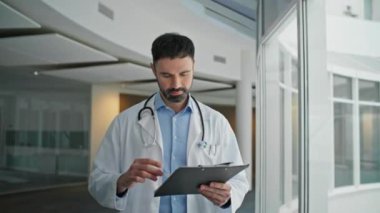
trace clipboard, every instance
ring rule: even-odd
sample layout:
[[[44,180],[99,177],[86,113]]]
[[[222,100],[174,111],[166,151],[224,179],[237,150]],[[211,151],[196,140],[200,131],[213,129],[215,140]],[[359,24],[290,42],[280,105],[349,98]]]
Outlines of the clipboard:
[[[225,183],[231,178],[249,166],[249,164],[239,165],[235,165],[231,166],[222,164],[220,165],[203,166],[191,167],[181,167],[174,171],[162,185],[155,191],[154,195],[155,197],[162,196],[171,195],[194,194],[199,194],[198,188],[202,184],[207,184],[211,182],[221,182]]]

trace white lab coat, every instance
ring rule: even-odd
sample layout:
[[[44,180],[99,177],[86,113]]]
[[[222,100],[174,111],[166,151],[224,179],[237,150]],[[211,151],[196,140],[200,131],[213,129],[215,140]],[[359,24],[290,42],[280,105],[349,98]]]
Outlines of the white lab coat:
[[[116,196],[116,183],[119,176],[127,170],[136,158],[150,158],[158,161],[162,161],[163,149],[161,133],[158,120],[153,118],[150,112],[146,110],[139,122],[137,117],[139,110],[143,107],[144,101],[123,112],[114,119],[107,132],[95,159],[92,171],[89,178],[89,192],[102,206],[130,213],[158,213],[160,198],[153,196],[155,191],[162,183],[161,177],[156,181],[147,180],[143,183],[139,183],[130,188],[125,196],[121,198]],[[200,103],[199,104],[204,118],[206,147],[199,146],[202,135],[202,127],[199,113],[197,108],[195,107],[190,119],[190,127],[188,136],[187,153],[187,162],[189,166],[206,165],[216,164],[226,162],[234,162],[234,164],[243,164],[235,136],[227,120],[218,112]],[[235,212],[242,202],[245,195],[249,188],[245,172],[241,172],[227,182],[232,186],[231,195],[231,207],[224,209],[218,207],[201,195],[187,195],[187,213],[212,212]],[[147,103],[155,112],[153,104],[154,98]]]

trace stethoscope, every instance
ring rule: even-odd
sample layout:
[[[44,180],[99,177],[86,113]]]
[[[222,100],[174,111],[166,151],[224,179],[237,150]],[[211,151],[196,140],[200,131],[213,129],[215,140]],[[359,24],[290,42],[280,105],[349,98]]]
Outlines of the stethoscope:
[[[153,93],[145,102],[143,108],[140,109],[138,113],[138,120],[140,120],[142,116],[141,116],[144,111],[149,111],[154,120],[155,115],[153,110],[151,107],[147,106],[148,102],[153,98],[156,93]],[[199,105],[198,101],[192,96],[191,97],[194,101],[195,102],[199,112],[200,116],[201,123],[202,127],[202,137],[201,144],[198,145],[200,146],[206,146],[207,144],[204,140],[205,133],[204,122],[202,112]],[[154,136],[154,143],[156,139],[156,131],[155,129]]]

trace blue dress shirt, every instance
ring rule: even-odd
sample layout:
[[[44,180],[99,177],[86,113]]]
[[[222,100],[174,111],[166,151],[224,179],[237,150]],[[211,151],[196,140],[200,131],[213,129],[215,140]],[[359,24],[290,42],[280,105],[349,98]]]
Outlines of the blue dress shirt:
[[[179,167],[187,165],[187,144],[189,125],[192,111],[193,100],[189,97],[187,105],[183,110],[177,113],[167,106],[164,103],[159,93],[157,93],[155,97],[155,109],[156,109],[163,141],[163,181],[164,181]],[[159,212],[162,213],[186,213],[187,207],[187,202],[186,195],[178,195],[174,196],[161,196]]]

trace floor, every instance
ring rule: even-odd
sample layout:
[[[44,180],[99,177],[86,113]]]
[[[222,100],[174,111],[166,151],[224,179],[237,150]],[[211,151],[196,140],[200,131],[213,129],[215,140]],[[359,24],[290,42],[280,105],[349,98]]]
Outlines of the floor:
[[[108,213],[117,212],[117,211],[101,207],[89,194],[87,190],[87,185],[83,178],[65,179],[61,178],[56,178],[49,176],[28,176],[24,174],[4,171],[0,171],[0,205],[2,213],[22,213],[26,212],[35,213],[81,213],[85,212],[98,213]],[[254,213],[254,192],[250,191],[246,196],[241,207],[237,212],[240,213]],[[69,184],[66,180],[72,181]],[[44,181],[45,186],[42,187]],[[27,192],[24,188],[28,188]]]
[[[26,172],[7,170],[0,170],[0,195],[5,194],[15,193],[19,192],[32,191],[39,189],[47,189],[52,187],[69,185],[69,186],[86,182],[88,178],[84,177],[78,177],[59,175],[60,176],[46,174],[42,174],[30,172]]]

